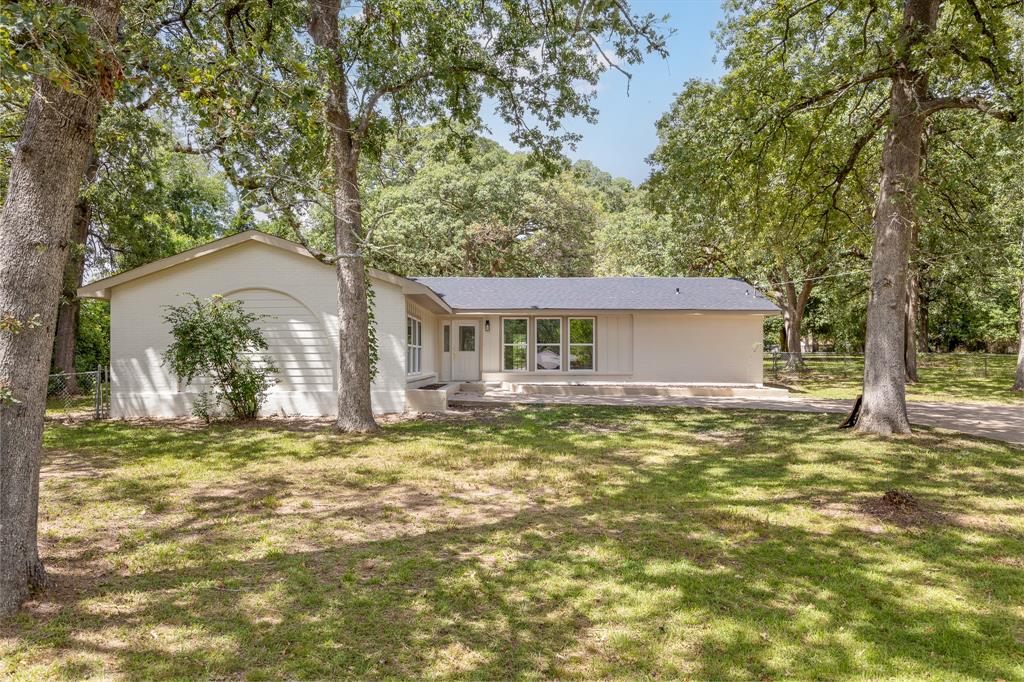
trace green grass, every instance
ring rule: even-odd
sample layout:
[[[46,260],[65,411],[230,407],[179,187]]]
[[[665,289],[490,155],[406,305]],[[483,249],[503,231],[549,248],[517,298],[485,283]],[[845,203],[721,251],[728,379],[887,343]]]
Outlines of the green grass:
[[[920,356],[919,382],[907,384],[907,400],[946,402],[970,402],[1024,405],[1024,393],[1012,391],[1015,375],[1015,356],[989,356],[987,363],[982,356],[965,354],[934,354]],[[784,385],[795,395],[825,398],[852,399],[863,391],[863,360],[856,357],[839,359],[808,357],[805,370],[795,373],[785,373],[780,365],[778,376],[774,374],[771,360],[765,361],[765,380],[772,383]]]
[[[1008,445],[927,431],[885,442],[834,429],[836,417],[739,411],[562,407],[518,409],[461,419],[393,423],[376,437],[342,437],[315,430],[218,426],[208,430],[111,422],[49,425],[42,492],[41,540],[54,585],[0,629],[0,678],[143,678],[520,677],[875,678],[1024,678],[1024,456]],[[883,491],[897,486],[913,493],[922,505],[917,513],[891,514],[876,504]]]

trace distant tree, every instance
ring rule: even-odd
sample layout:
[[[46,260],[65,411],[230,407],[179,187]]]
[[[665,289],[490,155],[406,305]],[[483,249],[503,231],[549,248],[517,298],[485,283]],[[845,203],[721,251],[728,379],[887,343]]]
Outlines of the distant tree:
[[[625,211],[631,197],[636,190],[628,179],[614,176],[596,166],[591,160],[579,160],[572,164],[572,174],[581,184],[596,191],[601,199],[601,206],[606,213],[615,214]]]
[[[203,157],[178,152],[170,127],[134,106],[116,102],[107,105],[98,130],[95,151],[86,170],[83,186],[76,205],[56,329],[53,365],[60,372],[75,372],[80,304],[77,293],[87,271],[96,274],[122,271],[165,257],[209,240],[229,229],[230,215],[226,182],[222,175],[212,173]],[[73,392],[76,388],[73,374],[67,386]]]
[[[592,240],[601,216],[599,193],[584,186],[572,171],[546,173],[525,154],[508,152],[497,143],[481,138],[473,138],[466,147],[453,151],[436,132],[422,131],[413,147],[393,145],[373,168],[381,169],[382,175],[365,179],[365,211],[373,225],[367,252],[372,265],[406,275],[520,276],[582,276],[592,272]]]
[[[695,80],[687,84],[670,109],[658,122],[659,145],[651,157],[653,169],[647,188],[657,211],[670,217],[675,234],[668,238],[689,251],[688,272],[736,276],[759,285],[782,307],[790,370],[802,365],[801,343],[805,310],[815,286],[861,251],[863,231],[871,219],[863,196],[864,184],[873,178],[867,152],[852,159],[848,148],[861,144],[848,129],[825,116],[786,119],[777,134],[751,143],[756,134],[748,125],[752,103],[745,82],[727,75],[719,85]],[[777,83],[783,89],[793,84]]]
[[[602,224],[595,236],[595,274],[602,276],[678,276],[697,273],[695,263],[699,261],[699,255],[692,251],[693,244],[686,241],[673,226],[671,218],[654,212],[649,198],[644,190],[634,190],[624,198],[624,208],[619,212],[605,212],[602,217]]]

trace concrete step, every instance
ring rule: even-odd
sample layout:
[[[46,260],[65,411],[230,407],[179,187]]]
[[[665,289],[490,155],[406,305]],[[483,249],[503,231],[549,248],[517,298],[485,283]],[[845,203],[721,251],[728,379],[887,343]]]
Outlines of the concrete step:
[[[781,398],[788,397],[789,391],[784,388],[750,385],[661,384],[601,383],[578,384],[503,382],[500,389],[507,393],[531,395],[582,396],[625,396],[708,397]],[[466,392],[465,383],[462,390]]]

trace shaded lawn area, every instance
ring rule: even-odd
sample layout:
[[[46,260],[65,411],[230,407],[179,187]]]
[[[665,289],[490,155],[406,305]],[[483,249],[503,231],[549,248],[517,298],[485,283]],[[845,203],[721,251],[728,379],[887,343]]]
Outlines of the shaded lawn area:
[[[983,359],[965,354],[961,356],[943,357],[926,357],[919,368],[919,381],[907,384],[907,400],[946,402],[974,402],[1024,405],[1024,393],[1012,391],[1015,377],[1015,358],[1010,356],[990,356],[986,370]],[[780,365],[778,376],[774,376],[771,361],[765,362],[765,380],[773,383],[786,386],[793,394],[832,399],[853,399],[863,391],[863,361],[858,359],[831,360],[809,357],[805,370],[798,373],[785,373]]]
[[[442,677],[626,677],[773,678],[900,677],[1021,679],[1024,672],[1024,457],[1012,446],[929,431],[886,443],[835,430],[836,417],[766,412],[561,406],[556,408],[515,408],[390,425],[376,437],[341,437],[314,428],[149,426],[115,422],[49,426],[42,498],[42,544],[55,584],[0,629],[0,676],[76,678],[86,676],[299,678],[347,676]],[[920,509],[897,513],[878,504],[883,490],[905,488],[919,499]]]

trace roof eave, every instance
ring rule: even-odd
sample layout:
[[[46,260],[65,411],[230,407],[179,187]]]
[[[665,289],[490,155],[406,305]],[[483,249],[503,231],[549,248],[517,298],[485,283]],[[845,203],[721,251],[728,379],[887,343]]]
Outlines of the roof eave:
[[[257,230],[248,230],[236,234],[227,236],[127,271],[92,282],[77,289],[76,294],[79,298],[110,300],[112,288],[129,282],[185,263],[249,241],[254,241],[317,260],[303,245]],[[403,292],[424,297],[438,308],[439,312],[450,313],[452,308],[432,290],[418,282],[373,268],[369,268],[369,277],[391,283],[402,288]]]
[[[771,309],[711,309],[689,308],[547,308],[539,307],[517,308],[464,308],[456,306],[452,308],[454,314],[461,315],[516,315],[559,314],[563,315],[576,313],[593,315],[597,314],[630,313],[687,314],[697,315],[704,314],[750,315],[775,316],[781,315],[781,310],[777,308]]]

